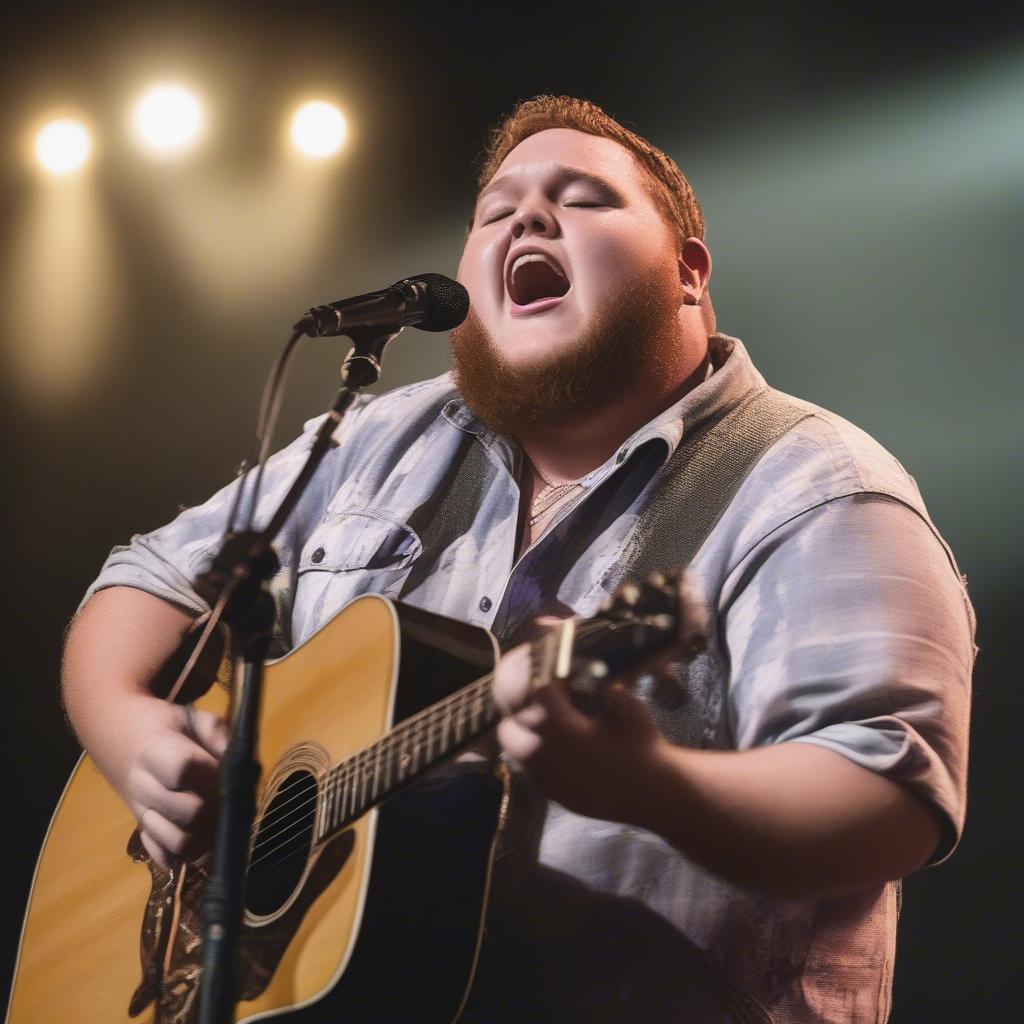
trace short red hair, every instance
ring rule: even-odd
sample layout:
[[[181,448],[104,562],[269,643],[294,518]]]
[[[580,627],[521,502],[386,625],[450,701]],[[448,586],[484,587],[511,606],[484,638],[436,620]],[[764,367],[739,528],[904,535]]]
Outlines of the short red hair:
[[[565,128],[613,140],[629,150],[646,175],[649,193],[667,222],[677,234],[679,243],[690,237],[704,238],[704,218],[690,183],[672,158],[604,112],[600,107],[590,101],[567,96],[541,95],[518,103],[512,112],[491,132],[483,152],[478,180],[478,192],[489,182],[510,152],[529,136],[548,129]]]

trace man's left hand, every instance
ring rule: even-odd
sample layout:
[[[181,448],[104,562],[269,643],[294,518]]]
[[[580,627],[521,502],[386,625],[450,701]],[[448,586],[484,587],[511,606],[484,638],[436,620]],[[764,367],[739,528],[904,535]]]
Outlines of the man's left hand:
[[[651,788],[646,783],[655,770],[657,749],[664,741],[650,715],[621,680],[609,683],[600,713],[588,718],[571,703],[567,681],[558,679],[537,687],[531,673],[530,645],[523,644],[501,657],[495,673],[494,698],[506,715],[497,727],[497,738],[507,756],[524,771],[542,793],[578,814],[602,819],[635,823],[643,817],[643,807]]]

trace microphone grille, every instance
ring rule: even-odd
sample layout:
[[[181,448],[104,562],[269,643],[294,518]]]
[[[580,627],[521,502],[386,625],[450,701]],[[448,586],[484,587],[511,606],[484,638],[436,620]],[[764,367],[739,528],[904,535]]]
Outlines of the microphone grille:
[[[425,285],[427,312],[423,320],[416,324],[419,329],[434,332],[451,330],[461,324],[467,316],[470,304],[468,291],[462,284],[444,275],[435,273],[426,273],[413,276],[409,280],[421,282]]]

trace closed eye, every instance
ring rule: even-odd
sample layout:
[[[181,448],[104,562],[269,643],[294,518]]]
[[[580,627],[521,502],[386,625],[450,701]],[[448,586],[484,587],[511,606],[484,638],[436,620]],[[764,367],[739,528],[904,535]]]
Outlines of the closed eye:
[[[567,207],[582,208],[599,208],[608,206],[606,202],[580,200],[567,202],[562,205]],[[481,221],[481,225],[486,225],[494,223],[511,215],[513,210],[500,210],[491,214]]]

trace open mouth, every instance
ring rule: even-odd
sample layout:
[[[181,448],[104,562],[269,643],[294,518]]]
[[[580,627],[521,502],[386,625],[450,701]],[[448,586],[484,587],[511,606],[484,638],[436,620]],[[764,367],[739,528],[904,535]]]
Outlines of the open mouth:
[[[553,258],[541,253],[524,253],[517,257],[512,264],[507,275],[506,287],[514,312],[539,311],[553,305],[569,291],[571,285],[560,265]]]

